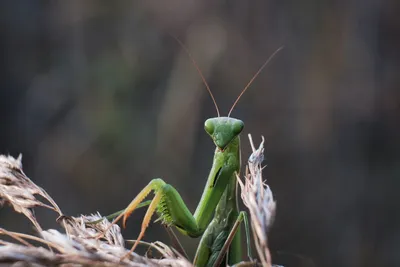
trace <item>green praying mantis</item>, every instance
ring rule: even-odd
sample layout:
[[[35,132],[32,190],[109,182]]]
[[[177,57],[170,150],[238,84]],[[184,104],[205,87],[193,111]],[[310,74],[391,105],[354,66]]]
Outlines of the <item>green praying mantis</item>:
[[[152,180],[113,221],[110,227],[122,218],[124,228],[127,219],[134,210],[143,206],[149,206],[144,217],[139,235],[131,249],[124,258],[130,255],[136,248],[144,234],[153,214],[157,213],[162,223],[168,226],[173,226],[184,235],[195,238],[201,237],[193,262],[194,266],[218,266],[224,262],[230,265],[241,262],[241,237],[239,225],[244,221],[246,230],[248,255],[251,259],[249,230],[246,213],[238,209],[237,188],[237,175],[240,171],[240,134],[244,127],[243,121],[229,116],[241,97],[261,71],[282,48],[277,49],[260,68],[244,88],[232,106],[226,118],[221,116],[215,99],[202,73],[190,53],[182,43],[177,40],[186,51],[197,70],[216,108],[217,116],[206,120],[204,126],[205,130],[213,141],[216,147],[214,154],[213,163],[202,195],[194,214],[190,212],[177,190],[171,185],[159,178]],[[154,196],[151,201],[141,202],[153,191]]]

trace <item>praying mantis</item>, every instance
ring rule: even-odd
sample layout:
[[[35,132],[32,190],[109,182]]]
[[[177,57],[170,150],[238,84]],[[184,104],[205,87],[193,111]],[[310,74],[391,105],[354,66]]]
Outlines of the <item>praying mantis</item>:
[[[193,215],[189,210],[177,190],[160,178],[153,179],[139,193],[123,211],[113,220],[110,227],[122,218],[124,228],[128,218],[134,210],[145,205],[149,206],[144,217],[139,235],[131,249],[125,257],[129,256],[136,248],[144,234],[153,214],[157,213],[162,223],[168,226],[173,226],[184,235],[194,238],[201,237],[193,262],[194,266],[219,266],[223,261],[230,265],[241,262],[241,237],[239,225],[243,220],[246,228],[248,255],[251,259],[249,232],[246,212],[239,211],[237,195],[237,176],[240,171],[240,134],[244,127],[243,121],[229,116],[244,93],[263,69],[282,48],[282,46],[272,54],[251,79],[239,95],[226,117],[221,116],[215,99],[200,69],[191,55],[181,41],[177,40],[181,46],[185,49],[198,72],[216,108],[217,117],[206,119],[204,126],[205,130],[216,146],[212,166],[201,198]],[[152,201],[141,202],[153,191],[154,195]]]

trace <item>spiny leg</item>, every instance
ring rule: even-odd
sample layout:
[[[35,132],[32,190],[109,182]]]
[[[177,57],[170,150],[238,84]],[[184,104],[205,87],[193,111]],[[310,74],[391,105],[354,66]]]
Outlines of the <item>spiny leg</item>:
[[[203,232],[199,228],[197,221],[191,213],[175,188],[160,179],[155,179],[149,184],[155,192],[155,195],[149,207],[143,220],[141,231],[138,238],[129,253],[122,258],[123,259],[131,253],[136,247],[143,236],[154,212],[158,212],[163,223],[176,226],[182,233],[194,237],[200,236]],[[146,192],[140,194],[142,198],[135,200],[129,205],[124,214],[124,223],[129,214],[134,210],[136,205],[142,201],[146,193]]]
[[[204,232],[199,229],[198,223],[186,206],[178,192],[171,185],[167,184],[161,179],[157,179],[154,179],[136,196],[128,206],[107,228],[98,238],[101,238],[110,228],[122,218],[123,218],[123,225],[125,228],[126,221],[130,214],[137,208],[143,205],[143,200],[151,191],[155,191],[155,196],[151,202],[142,223],[141,231],[138,238],[129,253],[120,259],[122,260],[125,258],[132,252],[133,252],[143,236],[154,212],[160,211],[160,219],[162,219],[165,224],[176,226],[182,233],[194,237],[198,237]]]
[[[157,193],[150,205],[147,212],[146,211],[146,216],[148,215],[149,211],[152,207],[157,196],[158,194],[159,198],[157,204],[161,198],[161,196],[159,193],[160,189],[166,184],[163,180],[159,179],[153,179],[135,198],[128,206],[125,210],[123,214],[123,226],[125,229],[126,225],[126,221],[127,219],[130,215],[141,203],[144,198],[153,190]],[[156,206],[155,206],[151,215],[154,213]]]
[[[238,216],[220,252],[213,266],[215,267],[220,265],[223,260],[223,259],[234,239],[239,229],[240,224],[244,221],[246,237],[247,249],[247,253],[250,260],[253,261],[252,256],[250,240],[250,232],[247,213],[245,211],[241,211]],[[235,252],[230,250],[229,253],[237,253]]]
[[[137,195],[123,212],[117,216],[105,230],[95,238],[99,239],[103,237],[111,228],[114,224],[116,224],[123,216],[123,226],[125,229],[126,220],[133,211],[142,204],[143,199],[149,194],[152,190],[157,191],[163,186],[165,185],[165,182],[160,179],[154,179],[144,188],[143,188],[141,192]]]
[[[156,210],[157,206],[159,203],[161,199],[163,193],[162,190],[159,190],[151,202],[143,220],[140,233],[134,244],[130,250],[126,255],[121,258],[121,261],[130,255],[136,248],[140,241],[143,237],[146,229],[148,226],[152,216]],[[131,212],[129,213],[125,213],[124,218],[123,224],[125,225],[126,218],[128,217]],[[130,207],[128,206],[127,210]],[[133,207],[132,212],[134,209]]]

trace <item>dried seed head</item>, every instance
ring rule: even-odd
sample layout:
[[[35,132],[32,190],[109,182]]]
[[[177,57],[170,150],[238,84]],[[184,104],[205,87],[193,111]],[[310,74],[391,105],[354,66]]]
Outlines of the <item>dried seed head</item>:
[[[243,183],[238,176],[238,181],[241,188],[241,197],[244,203],[249,210],[252,229],[258,254],[263,265],[264,266],[271,266],[271,258],[268,246],[268,231],[272,224],[275,215],[276,203],[273,198],[272,192],[269,187],[262,178],[262,162],[264,159],[264,139],[262,136],[262,141],[258,149],[255,148],[250,134],[249,137],[253,152],[249,158],[246,168],[245,181]]]

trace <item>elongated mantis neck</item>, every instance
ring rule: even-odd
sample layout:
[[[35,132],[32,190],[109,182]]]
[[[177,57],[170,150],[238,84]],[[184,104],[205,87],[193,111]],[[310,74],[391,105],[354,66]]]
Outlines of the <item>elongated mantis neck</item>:
[[[226,218],[229,212],[238,208],[237,206],[236,185],[236,174],[234,173],[228,183],[220,202],[218,204],[216,210],[216,214],[215,216],[217,220],[221,217],[221,219]],[[239,173],[240,171],[240,136],[236,136],[232,141],[225,150],[224,152],[229,153],[229,158],[235,161],[235,166],[237,166],[236,172]]]

